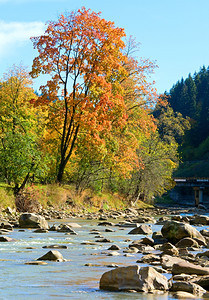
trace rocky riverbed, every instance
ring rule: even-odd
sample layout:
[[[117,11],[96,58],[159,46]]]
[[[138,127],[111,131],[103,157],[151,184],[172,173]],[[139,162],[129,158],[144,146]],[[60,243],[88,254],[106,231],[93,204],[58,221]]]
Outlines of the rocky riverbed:
[[[140,299],[152,299],[150,295],[153,295],[154,299],[207,298],[209,290],[209,217],[206,210],[169,208],[129,209],[122,211],[106,211],[101,210],[96,213],[65,213],[61,211],[43,210],[38,214],[28,213],[17,213],[8,208],[1,214],[0,227],[0,266],[3,271],[0,276],[0,296],[4,299],[22,299],[26,296],[30,299],[51,299],[55,297],[61,299],[68,297],[72,299],[82,299],[84,293],[86,298],[110,299],[138,299],[140,294]]]

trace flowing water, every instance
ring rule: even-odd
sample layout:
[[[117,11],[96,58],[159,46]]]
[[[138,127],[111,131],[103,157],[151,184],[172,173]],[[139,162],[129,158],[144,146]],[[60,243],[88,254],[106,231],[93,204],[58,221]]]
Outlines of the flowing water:
[[[31,229],[27,229],[23,232],[16,229],[8,236],[17,240],[14,242],[0,242],[0,299],[13,299],[17,300],[28,299],[38,299],[42,300],[57,299],[126,299],[161,300],[172,299],[172,296],[168,294],[158,295],[138,293],[112,292],[108,292],[99,290],[99,281],[102,274],[112,269],[106,266],[113,263],[122,266],[126,266],[136,264],[136,260],[141,257],[140,252],[131,256],[125,256],[123,251],[131,242],[126,239],[137,240],[144,236],[138,235],[129,235],[130,228],[121,229],[121,227],[113,226],[114,232],[105,232],[106,226],[97,226],[98,221],[94,221],[78,219],[68,220],[55,220],[49,225],[71,222],[77,222],[82,228],[74,228],[78,235],[68,235],[58,232],[36,233]],[[48,261],[46,265],[29,265],[24,263],[35,260],[51,250],[42,248],[44,246],[55,244],[66,245],[68,249],[57,249],[67,261],[63,262],[54,262]],[[93,229],[99,230],[104,237],[112,240],[112,243],[100,243],[96,242],[96,245],[83,245],[82,243],[86,241],[95,242],[98,238],[89,232]],[[112,244],[116,244],[121,248],[119,256],[107,256],[106,251]],[[161,229],[161,225],[152,225],[152,230],[157,231]],[[88,263],[92,263],[94,266],[84,266]]]

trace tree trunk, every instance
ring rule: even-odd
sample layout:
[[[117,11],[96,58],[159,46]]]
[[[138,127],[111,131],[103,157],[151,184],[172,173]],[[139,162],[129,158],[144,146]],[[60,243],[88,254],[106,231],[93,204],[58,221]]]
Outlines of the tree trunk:
[[[78,125],[75,130],[74,134],[70,147],[68,154],[67,153],[68,148],[67,144],[70,142],[69,137],[66,139],[64,145],[61,145],[61,160],[59,164],[59,167],[56,181],[59,183],[61,183],[63,178],[64,172],[66,165],[68,162],[71,156],[77,137],[79,129],[80,126]]]
[[[17,196],[24,188],[29,178],[30,174],[30,172],[28,172],[28,174],[26,176],[24,180],[20,186],[17,184],[15,184],[14,191],[14,195]]]
[[[14,190],[14,195],[17,196],[25,187],[30,176],[30,172],[31,172],[35,164],[34,163],[32,158],[31,168],[25,177],[21,185],[20,186],[16,183],[13,192]]]
[[[65,167],[64,161],[63,163],[61,162],[59,166],[58,174],[57,175],[57,180],[55,180],[59,183],[63,182],[62,181]]]

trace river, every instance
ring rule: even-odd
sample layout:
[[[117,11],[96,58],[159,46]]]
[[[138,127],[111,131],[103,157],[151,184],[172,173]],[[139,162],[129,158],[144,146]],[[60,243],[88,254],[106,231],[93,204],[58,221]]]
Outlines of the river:
[[[136,260],[141,257],[141,253],[125,256],[124,250],[131,242],[126,239],[137,240],[144,236],[138,235],[129,235],[130,228],[123,228],[116,226],[112,226],[113,232],[105,232],[106,226],[98,226],[98,221],[93,220],[73,219],[68,220],[55,220],[49,225],[72,222],[78,223],[82,227],[73,229],[77,232],[77,235],[66,235],[65,233],[50,231],[47,233],[34,233],[34,229],[25,229],[25,231],[21,231],[17,228],[8,236],[17,240],[14,242],[0,242],[0,299],[26,300],[38,299],[42,300],[57,299],[118,299],[127,299],[160,300],[173,299],[171,294],[156,295],[139,293],[109,292],[99,290],[99,281],[102,274],[112,269],[107,264],[116,264],[119,266],[126,266],[136,264]],[[67,261],[63,262],[54,262],[48,261],[46,265],[28,265],[27,262],[36,260],[50,250],[41,247],[54,244],[66,245],[68,249],[57,249]],[[88,241],[94,243],[97,239],[94,234],[90,234],[92,229],[99,230],[104,237],[110,239],[113,243],[100,243],[96,242],[95,245],[85,245],[81,243]],[[121,249],[118,256],[107,256],[107,249],[113,244],[117,244]],[[157,231],[161,229],[161,225],[152,225],[152,230]],[[119,220],[109,220],[118,224]],[[93,266],[85,266],[86,263],[93,264]]]

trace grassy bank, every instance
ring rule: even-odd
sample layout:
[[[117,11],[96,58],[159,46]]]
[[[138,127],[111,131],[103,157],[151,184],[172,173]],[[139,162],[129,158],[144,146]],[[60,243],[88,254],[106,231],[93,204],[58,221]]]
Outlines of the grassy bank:
[[[111,194],[106,192],[100,193],[94,193],[90,190],[85,190],[80,193],[76,193],[74,187],[69,185],[65,185],[61,186],[59,185],[53,184],[51,185],[35,185],[29,186],[25,189],[24,194],[24,200],[21,201],[27,201],[35,207],[41,207],[45,209],[52,208],[59,210],[72,211],[83,211],[92,212],[100,210],[98,209],[109,210],[122,210],[131,206],[124,198],[117,194]],[[4,184],[0,184],[0,210],[1,210],[9,206],[12,208],[15,208],[15,198],[13,194],[12,188]],[[137,208],[145,208],[150,206],[142,201],[138,201]]]
[[[15,199],[14,197],[12,188],[11,188],[5,184],[1,183],[0,184],[0,210],[9,206],[12,208],[16,207],[15,206]]]

